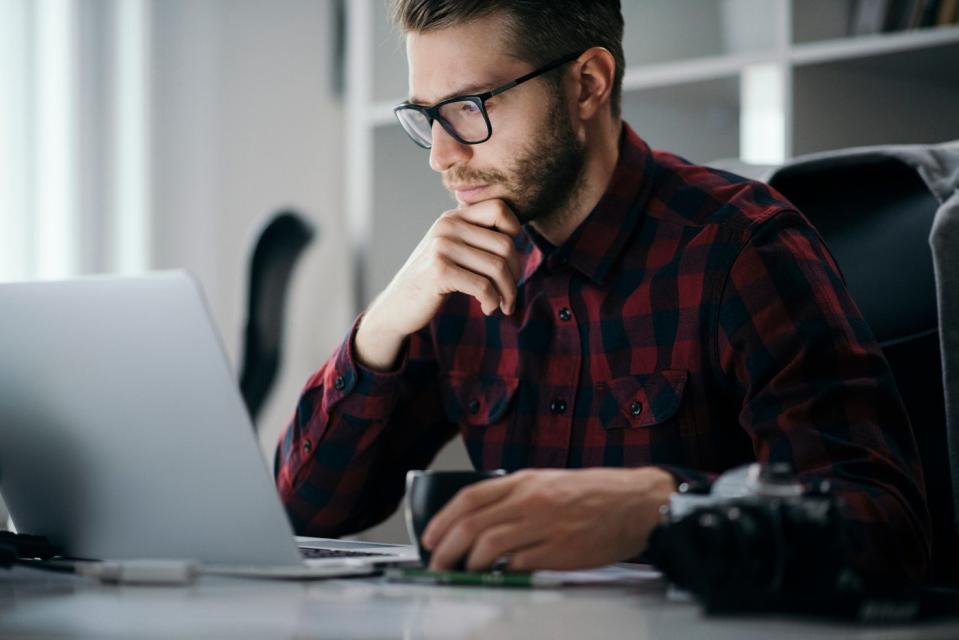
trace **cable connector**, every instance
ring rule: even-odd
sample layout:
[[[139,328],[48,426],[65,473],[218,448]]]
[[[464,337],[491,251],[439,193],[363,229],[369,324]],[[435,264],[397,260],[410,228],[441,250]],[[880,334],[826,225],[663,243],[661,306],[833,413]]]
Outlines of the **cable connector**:
[[[93,562],[76,562],[75,567],[76,574],[96,578],[105,583],[147,585],[182,585],[192,583],[198,574],[198,563],[192,560],[152,559],[138,559],[132,560]]]

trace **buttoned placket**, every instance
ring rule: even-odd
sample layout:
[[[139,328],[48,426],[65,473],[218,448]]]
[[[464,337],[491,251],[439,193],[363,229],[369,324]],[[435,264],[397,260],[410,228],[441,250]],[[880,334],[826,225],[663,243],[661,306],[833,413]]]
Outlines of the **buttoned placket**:
[[[550,467],[565,467],[571,442],[572,430],[575,411],[574,403],[582,364],[582,347],[576,318],[570,300],[570,290],[573,273],[565,259],[552,256],[547,262],[548,274],[544,279],[544,287],[550,306],[554,327],[552,343],[549,350],[550,356],[543,387],[544,392],[540,398],[542,418],[534,436],[535,466]]]

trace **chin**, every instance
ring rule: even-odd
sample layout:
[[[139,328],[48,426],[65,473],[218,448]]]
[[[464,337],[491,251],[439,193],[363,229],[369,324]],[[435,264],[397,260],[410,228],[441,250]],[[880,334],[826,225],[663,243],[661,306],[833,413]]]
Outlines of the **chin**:
[[[451,196],[459,207],[471,206],[488,200],[501,199],[508,203],[512,203],[507,197],[501,194],[493,192],[488,192],[487,190],[483,190],[483,192],[479,194],[474,198],[462,199],[457,196],[455,192],[451,192]]]

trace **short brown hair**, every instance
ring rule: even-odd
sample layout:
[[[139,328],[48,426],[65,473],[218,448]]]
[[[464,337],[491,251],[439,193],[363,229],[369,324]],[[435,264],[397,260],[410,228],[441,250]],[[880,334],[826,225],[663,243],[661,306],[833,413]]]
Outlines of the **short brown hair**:
[[[423,32],[459,25],[472,20],[499,14],[507,16],[511,30],[509,39],[519,56],[535,66],[541,66],[564,54],[573,53],[597,46],[607,48],[614,57],[616,67],[610,102],[612,115],[619,118],[623,75],[625,63],[622,43],[624,24],[619,0],[391,0],[393,23],[406,32]]]

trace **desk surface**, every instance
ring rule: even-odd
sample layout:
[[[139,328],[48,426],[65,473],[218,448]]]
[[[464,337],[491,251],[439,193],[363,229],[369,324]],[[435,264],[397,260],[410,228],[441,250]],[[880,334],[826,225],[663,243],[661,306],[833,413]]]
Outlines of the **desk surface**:
[[[307,638],[591,638],[595,637],[748,639],[867,638],[877,640],[908,638],[959,638],[959,621],[871,627],[774,617],[705,617],[695,604],[670,600],[661,581],[629,586],[523,590],[390,584],[377,579],[336,580],[301,583],[204,578],[189,587],[122,587],[103,585],[89,579],[41,574],[28,570],[0,571],[0,638],[129,638],[140,637]]]

